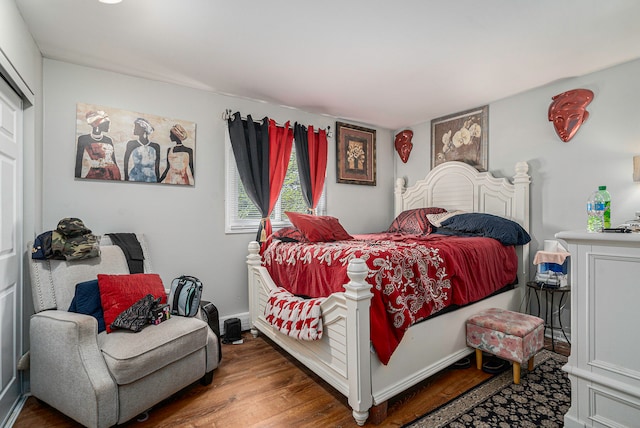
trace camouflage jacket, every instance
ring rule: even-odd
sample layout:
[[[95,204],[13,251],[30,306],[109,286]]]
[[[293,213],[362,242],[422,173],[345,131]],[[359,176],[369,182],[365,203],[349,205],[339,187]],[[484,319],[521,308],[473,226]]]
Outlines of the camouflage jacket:
[[[36,238],[32,252],[32,258],[45,259],[79,260],[88,258],[99,257],[100,253],[99,246],[99,237],[91,233],[92,231],[85,226],[81,219],[75,218],[65,218],[59,221],[57,228],[53,231],[43,233]]]

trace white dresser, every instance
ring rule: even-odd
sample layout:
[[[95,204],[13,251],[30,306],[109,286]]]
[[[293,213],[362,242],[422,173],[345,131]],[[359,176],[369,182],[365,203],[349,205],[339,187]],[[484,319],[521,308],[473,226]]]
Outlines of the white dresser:
[[[584,231],[568,231],[556,234],[556,238],[565,241],[571,254],[571,326],[572,338],[571,355],[563,369],[568,372],[571,384],[571,406],[564,419],[566,427],[640,427],[640,233],[588,233]]]

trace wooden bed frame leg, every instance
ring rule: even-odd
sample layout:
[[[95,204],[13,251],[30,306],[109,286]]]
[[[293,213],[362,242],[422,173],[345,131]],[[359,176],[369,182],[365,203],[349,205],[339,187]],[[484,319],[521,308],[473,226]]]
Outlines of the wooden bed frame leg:
[[[260,244],[255,241],[251,241],[248,246],[247,264],[248,272],[248,281],[249,313],[249,317],[250,331],[253,337],[257,338],[259,334],[258,330],[255,326],[256,319],[258,315],[255,311],[257,310],[257,289],[255,275],[253,271],[254,267],[258,267],[261,265]]]
[[[388,406],[388,402],[385,401],[371,408],[369,412],[369,419],[373,424],[378,425],[382,423],[386,419],[387,415]]]
[[[350,281],[344,285],[347,310],[346,324],[347,362],[348,396],[348,401],[353,411],[353,416],[357,424],[361,426],[366,422],[371,407],[373,403],[371,372],[370,333],[369,328],[359,328],[359,326],[370,326],[369,316],[371,299],[373,295],[370,290],[372,286],[365,281],[369,269],[363,259],[353,259],[348,263],[347,273]]]
[[[363,426],[368,418],[369,416],[369,412],[367,411],[363,412],[359,412],[353,409],[352,414],[354,419],[358,426]]]

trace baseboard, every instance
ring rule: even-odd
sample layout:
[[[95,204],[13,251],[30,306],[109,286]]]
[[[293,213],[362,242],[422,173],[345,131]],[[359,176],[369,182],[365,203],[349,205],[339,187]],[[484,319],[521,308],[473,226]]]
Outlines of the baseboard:
[[[246,331],[251,329],[249,312],[242,313],[219,318],[221,335],[225,333],[224,328],[224,321],[228,319],[235,318],[240,319],[241,323],[241,327],[242,331]]]
[[[571,339],[571,333],[569,332],[565,332],[565,333],[567,337],[565,339],[565,337],[561,331],[556,331],[552,332],[547,332],[544,337],[550,338],[554,338],[552,339],[556,342],[570,343]]]

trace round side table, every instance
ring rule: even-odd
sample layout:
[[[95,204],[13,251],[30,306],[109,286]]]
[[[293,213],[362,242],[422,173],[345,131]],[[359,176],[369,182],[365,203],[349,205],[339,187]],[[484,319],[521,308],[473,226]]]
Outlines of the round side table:
[[[533,291],[536,298],[538,311],[536,316],[540,317],[541,312],[540,295],[544,293],[545,297],[545,311],[543,318],[545,321],[545,334],[548,327],[551,331],[552,350],[555,351],[555,339],[554,332],[557,330],[561,331],[566,341],[571,345],[571,343],[567,336],[562,323],[562,313],[568,302],[568,294],[571,290],[570,286],[557,287],[549,285],[543,282],[530,281],[526,283],[527,289],[527,299],[528,307],[531,300],[531,292]],[[553,315],[557,304],[557,310],[559,326],[555,326]]]

